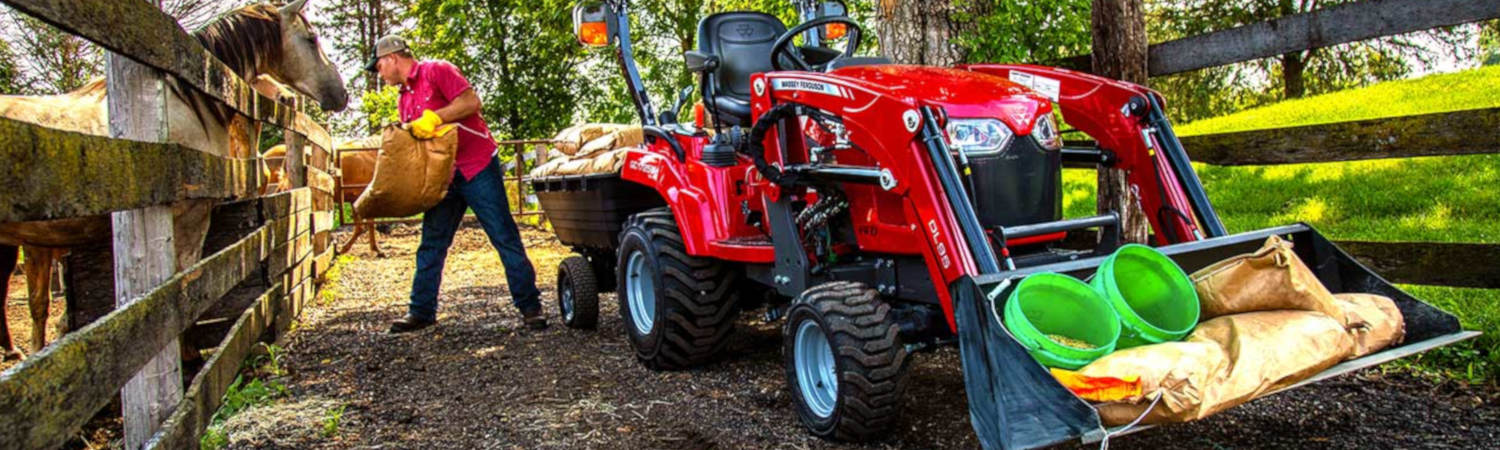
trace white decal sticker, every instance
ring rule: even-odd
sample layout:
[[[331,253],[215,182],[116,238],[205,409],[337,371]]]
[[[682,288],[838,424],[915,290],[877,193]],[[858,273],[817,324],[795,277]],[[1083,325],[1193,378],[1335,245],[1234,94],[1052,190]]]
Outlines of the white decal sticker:
[[[918,114],[915,110],[907,110],[903,115],[903,121],[909,132],[915,132],[918,128],[920,124],[920,118]]]
[[[936,248],[936,252],[939,257],[943,269],[947,269],[951,267],[951,262],[945,244],[941,242],[941,233],[940,228],[934,220],[930,220],[928,224],[928,228],[933,241],[938,242]]]
[[[843,97],[843,92],[839,87],[829,83],[807,80],[781,78],[773,80],[773,89],[780,91],[805,91],[818,93],[832,96]]]
[[[753,85],[753,89],[755,90],[755,95],[760,96],[764,95],[765,91],[765,85],[763,77],[762,79],[756,79]]]
[[[1060,82],[1059,80],[1017,71],[1011,71],[1009,77],[1011,81],[1031,89],[1055,102],[1059,100],[1060,94]]]
[[[631,169],[646,174],[652,181],[658,181],[659,171],[658,167],[642,160],[634,160],[629,165]]]

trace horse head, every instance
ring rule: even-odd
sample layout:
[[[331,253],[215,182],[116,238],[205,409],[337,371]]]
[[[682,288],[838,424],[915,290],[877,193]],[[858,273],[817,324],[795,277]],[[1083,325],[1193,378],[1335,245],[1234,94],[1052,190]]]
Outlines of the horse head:
[[[321,47],[317,32],[301,12],[308,0],[297,0],[276,9],[281,23],[280,44],[282,57],[277,65],[270,66],[271,75],[296,90],[318,101],[321,108],[327,111],[341,111],[347,106],[348,96],[344,81],[337,67],[326,55]]]

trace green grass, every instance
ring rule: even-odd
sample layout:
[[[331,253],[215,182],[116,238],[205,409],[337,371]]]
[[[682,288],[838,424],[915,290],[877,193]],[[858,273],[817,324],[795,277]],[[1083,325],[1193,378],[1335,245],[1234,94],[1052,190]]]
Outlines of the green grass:
[[[1174,128],[1182,136],[1296,126],[1474,109],[1500,107],[1500,65],[1454,73],[1430,75],[1422,78],[1387,82],[1367,87],[1283,102],[1215,118],[1205,119]]]
[[[1334,240],[1500,243],[1500,154],[1268,166],[1224,167],[1195,164],[1209,197],[1231,233],[1305,221]],[[1291,101],[1198,122],[1178,128],[1182,135],[1301,125],[1500,106],[1500,66],[1469,71],[1380,84],[1371,87]],[[1411,295],[1457,315],[1465,328],[1487,333],[1476,340],[1407,359],[1397,366],[1472,381],[1495,382],[1500,379],[1500,298],[1500,290],[1401,285]],[[1064,204],[1066,217],[1094,215],[1096,176],[1092,170],[1067,170],[1064,174]]]

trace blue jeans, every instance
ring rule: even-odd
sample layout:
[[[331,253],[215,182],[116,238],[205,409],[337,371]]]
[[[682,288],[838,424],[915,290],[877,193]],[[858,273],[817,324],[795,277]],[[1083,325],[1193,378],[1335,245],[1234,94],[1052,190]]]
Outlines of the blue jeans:
[[[467,209],[473,210],[489,239],[498,252],[504,267],[513,305],[523,313],[540,310],[540,293],[536,285],[534,268],[526,253],[517,225],[510,213],[503,178],[498,159],[492,158],[486,168],[469,180],[465,180],[461,173],[456,173],[445,198],[424,214],[421,240],[417,253],[416,269],[410,297],[409,313],[419,319],[436,319],[437,298],[448,249]]]

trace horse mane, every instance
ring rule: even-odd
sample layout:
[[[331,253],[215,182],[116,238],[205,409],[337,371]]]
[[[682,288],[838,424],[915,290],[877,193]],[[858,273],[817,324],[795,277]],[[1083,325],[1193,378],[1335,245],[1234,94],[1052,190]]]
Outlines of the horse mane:
[[[283,55],[281,44],[282,27],[278,7],[268,2],[245,6],[225,13],[193,33],[203,47],[227,66],[233,72],[248,82],[252,81],[257,69],[266,61],[279,61]],[[208,109],[220,125],[226,125],[235,112],[233,108],[212,99],[187,83],[179,80],[175,84],[177,93],[191,105],[202,122],[203,118],[199,110]]]

